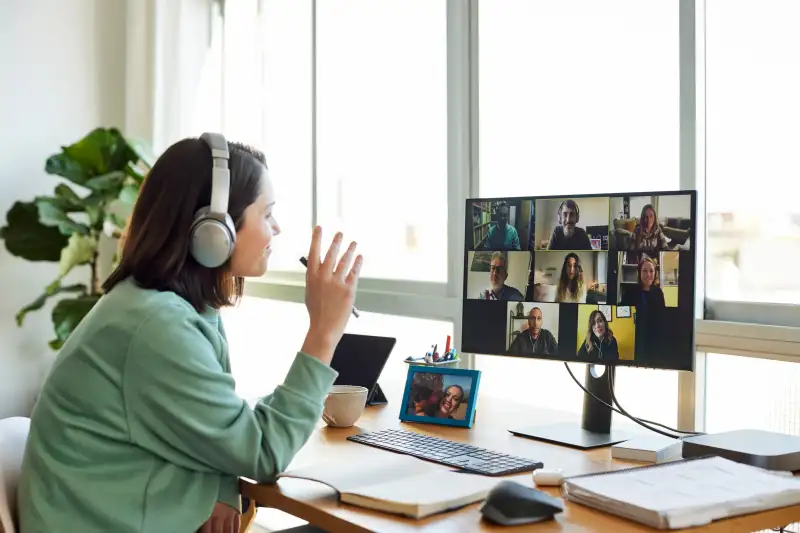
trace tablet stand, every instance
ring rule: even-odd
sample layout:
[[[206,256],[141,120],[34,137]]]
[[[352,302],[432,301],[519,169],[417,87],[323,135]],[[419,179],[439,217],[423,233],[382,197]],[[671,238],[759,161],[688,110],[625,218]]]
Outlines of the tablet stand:
[[[368,397],[366,405],[370,406],[387,404],[388,400],[380,387],[380,385],[376,383],[375,387],[372,392],[370,396]]]

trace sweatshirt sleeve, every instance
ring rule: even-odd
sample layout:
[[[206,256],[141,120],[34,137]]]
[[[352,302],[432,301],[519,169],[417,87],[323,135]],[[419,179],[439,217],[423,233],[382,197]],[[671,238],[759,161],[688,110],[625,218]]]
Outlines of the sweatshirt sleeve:
[[[149,317],[135,335],[128,355],[124,378],[124,389],[130,435],[133,441],[174,464],[190,469],[248,477],[260,482],[269,481],[286,468],[293,457],[308,439],[321,415],[325,398],[337,375],[333,369],[307,354],[298,352],[283,383],[251,409],[236,393],[234,379],[221,367],[210,333],[191,317],[174,317],[166,327],[163,318]]]

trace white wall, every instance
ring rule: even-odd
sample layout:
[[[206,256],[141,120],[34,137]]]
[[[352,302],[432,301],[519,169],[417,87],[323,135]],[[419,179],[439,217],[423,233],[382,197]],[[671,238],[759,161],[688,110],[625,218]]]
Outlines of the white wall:
[[[5,224],[5,214],[15,200],[31,200],[34,195],[50,193],[59,180],[43,172],[45,160],[63,145],[76,141],[96,126],[123,126],[125,90],[125,0],[4,0],[0,5],[0,49],[4,50],[2,82],[0,86],[0,112],[4,125],[0,133],[0,224]],[[54,356],[46,342],[53,337],[49,307],[28,316],[22,329],[15,326],[14,313],[35,298],[57,273],[57,265],[50,263],[32,263],[11,256],[0,243],[0,417],[29,413],[40,384]]]

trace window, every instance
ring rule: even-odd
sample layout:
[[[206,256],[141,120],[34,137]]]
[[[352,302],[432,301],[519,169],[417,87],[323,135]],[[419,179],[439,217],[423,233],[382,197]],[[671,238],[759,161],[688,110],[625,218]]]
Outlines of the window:
[[[793,0],[706,0],[706,114],[707,248],[707,296],[717,300],[794,304],[800,300],[800,280],[789,266],[800,260],[800,209],[793,200],[800,191],[800,160],[797,156],[797,147],[800,143],[800,54],[800,35],[796,30],[800,22],[800,4]]]
[[[482,3],[479,10],[480,195],[486,197],[679,189],[679,95],[678,2],[639,2],[635,0],[617,0],[600,3],[588,0],[565,4],[538,0],[501,0]],[[477,364],[483,372],[484,392],[580,414],[584,395],[560,363],[479,356]],[[618,399],[629,413],[670,425],[677,422],[677,373],[621,367],[617,372],[616,391]],[[573,372],[583,384],[585,365],[572,365]]]
[[[497,0],[481,3],[479,12],[480,196],[511,196],[671,190],[679,188],[679,94],[678,1],[644,2],[633,0],[554,2],[541,0]]]
[[[706,360],[706,432],[719,432],[743,429],[758,429],[800,436],[800,366],[795,362],[782,361],[718,354],[708,354]]]
[[[362,277],[439,282],[447,282],[447,95],[446,0],[353,0],[347,1],[317,0],[317,134],[318,172],[317,195],[318,221],[324,227],[341,229],[347,238],[355,239],[368,258],[362,272]]]
[[[584,393],[569,375],[562,362],[500,357],[480,356],[476,365],[482,371],[481,384],[481,394],[578,415],[582,412]],[[674,427],[677,422],[677,372],[660,371],[632,368],[618,368],[616,372],[615,393],[618,400],[625,410],[635,416],[651,420]],[[582,364],[570,364],[573,373],[583,385],[586,366]],[[536,424],[536,420],[529,420],[529,424]],[[616,419],[622,416],[615,414]]]
[[[225,0],[224,16],[219,4],[215,2],[211,21],[211,42],[201,77],[194,120],[197,130],[223,130],[229,140],[253,145],[264,152],[276,193],[275,215],[282,231],[270,262],[272,270],[303,270],[297,258],[308,252],[312,222],[312,0]]]
[[[304,304],[249,297],[245,297],[238,307],[224,309],[223,318],[229,343],[232,370],[237,383],[237,393],[244,398],[254,399],[270,392],[283,381],[297,352],[301,347],[308,329],[308,314]],[[359,318],[350,318],[346,332],[352,333],[395,337],[397,342],[380,380],[381,387],[387,394],[391,403],[397,405],[401,398],[408,365],[403,360],[410,355],[417,356],[427,350],[436,342],[442,347],[447,335],[453,335],[452,323],[440,321],[385,315],[361,311]]]

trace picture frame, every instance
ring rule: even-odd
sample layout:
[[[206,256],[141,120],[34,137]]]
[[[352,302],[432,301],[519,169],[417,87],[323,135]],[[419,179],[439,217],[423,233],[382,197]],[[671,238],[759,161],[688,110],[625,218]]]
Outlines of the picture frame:
[[[618,306],[617,309],[617,317],[622,318],[630,318],[631,316],[631,311],[629,306]]]
[[[471,428],[474,422],[481,372],[477,370],[416,365],[409,365],[399,417],[402,422],[417,422],[448,426]],[[449,411],[450,415],[444,415]]]
[[[602,305],[598,305],[598,309],[603,315],[608,323],[611,323],[613,320],[612,305],[603,304]]]

